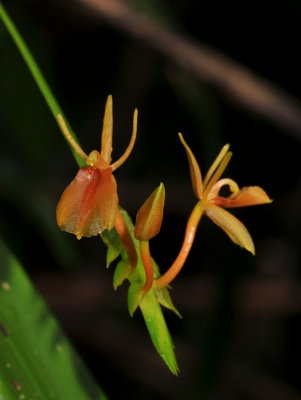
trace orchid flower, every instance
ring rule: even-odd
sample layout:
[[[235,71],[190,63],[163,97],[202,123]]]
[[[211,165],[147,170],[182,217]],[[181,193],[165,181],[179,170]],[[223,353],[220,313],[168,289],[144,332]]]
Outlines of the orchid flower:
[[[137,130],[137,118],[138,114],[137,109],[134,111],[132,136],[129,144],[125,152],[118,160],[111,164],[113,125],[113,113],[112,96],[108,96],[104,116],[101,143],[101,151],[94,150],[88,155],[83,151],[71,135],[61,115],[58,115],[58,120],[66,138],[77,154],[84,160],[87,165],[79,169],[79,170],[73,181],[67,187],[60,198],[56,211],[57,223],[62,230],[76,235],[77,239],[84,237],[91,237],[100,234],[105,230],[111,230],[114,226],[122,240],[129,257],[129,261],[132,266],[137,264],[137,257],[135,249],[127,229],[118,208],[118,203],[117,186],[116,181],[112,173],[124,163],[132,151],[135,142]]]
[[[240,190],[237,183],[229,178],[220,179],[232,156],[232,152],[229,151],[229,143],[223,147],[207,173],[203,181],[199,166],[194,155],[181,134],[179,134],[180,139],[186,150],[188,159],[193,190],[198,200],[198,201],[191,214],[187,224],[183,245],[179,254],[175,261],[166,273],[161,277],[153,282],[156,289],[160,289],[169,284],[179,272],[184,264],[192,246],[198,224],[203,213],[205,214],[229,236],[232,241],[249,251],[254,255],[255,253],[254,243],[246,227],[237,218],[223,208],[240,207],[270,203],[272,201],[263,189],[257,186],[244,187]],[[229,197],[224,197],[219,194],[222,187],[227,186],[231,193]]]

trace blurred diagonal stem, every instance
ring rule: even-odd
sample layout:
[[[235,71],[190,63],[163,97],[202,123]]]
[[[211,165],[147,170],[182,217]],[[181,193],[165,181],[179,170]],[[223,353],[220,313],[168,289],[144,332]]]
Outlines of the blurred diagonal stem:
[[[201,42],[194,42],[177,33],[168,30],[152,21],[148,18],[130,7],[120,0],[77,0],[77,2],[89,10],[93,11],[92,17],[98,16],[112,25],[148,45],[177,64],[184,68],[228,97],[240,107],[267,120],[274,125],[292,134],[300,140],[301,136],[301,105],[299,101],[275,86],[270,82],[258,76],[250,70]]]
[[[34,58],[19,32],[6,11],[0,1],[0,17],[14,41],[30,71],[42,94],[61,130],[63,130],[57,119],[58,114],[64,115],[44,77]],[[74,152],[73,148],[71,148],[74,154],[74,156],[79,166],[82,166],[84,163],[81,157],[80,157]],[[77,140],[75,135],[70,126],[70,124],[68,124],[69,129],[73,137]],[[65,116],[64,118],[65,122],[66,120]]]

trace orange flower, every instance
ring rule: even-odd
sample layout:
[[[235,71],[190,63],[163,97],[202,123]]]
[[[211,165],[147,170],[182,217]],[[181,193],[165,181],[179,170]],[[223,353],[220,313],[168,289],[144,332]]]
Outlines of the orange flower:
[[[124,154],[115,162],[111,163],[113,125],[112,96],[109,96],[106,104],[103,126],[101,144],[101,151],[93,150],[88,157],[72,137],[61,115],[58,115],[58,119],[66,138],[77,153],[83,158],[87,165],[81,168],[74,179],[65,190],[61,197],[56,210],[57,223],[62,230],[76,235],[77,239],[94,236],[101,233],[106,229],[110,230],[114,227],[116,219],[118,227],[120,226],[120,214],[118,208],[118,199],[116,182],[112,172],[122,165],[131,153],[135,142],[137,129],[137,110],[134,111],[133,124],[133,130],[130,143]]]
[[[195,206],[188,220],[182,247],[176,259],[169,269],[159,278],[154,281],[154,287],[159,290],[164,288],[170,284],[178,274],[182,268],[187,258],[192,246],[200,219],[204,212],[216,224],[223,229],[233,242],[255,254],[253,241],[245,226],[234,216],[224,209],[228,207],[238,207],[269,203],[272,201],[262,188],[255,186],[245,187],[240,190],[236,182],[229,178],[219,179],[226,168],[231,158],[232,154],[229,150],[229,144],[225,145],[222,149],[203,180],[199,166],[191,150],[183,138],[182,134],[179,134],[180,139],[186,150],[189,163],[191,177],[193,190],[199,200]],[[229,197],[223,197],[218,194],[224,185],[227,185],[232,193]]]
[[[236,182],[228,178],[220,179],[232,156],[232,152],[229,151],[229,144],[225,145],[222,149],[207,173],[203,181],[199,166],[191,150],[180,133],[179,135],[180,139],[186,150],[189,163],[190,170],[193,189],[195,194],[202,204],[203,212],[216,224],[221,227],[234,243],[238,244],[254,254],[255,254],[254,244],[250,235],[245,226],[235,217],[223,208],[240,207],[270,203],[272,201],[263,189],[257,186],[244,187],[240,189]],[[228,186],[232,194],[228,197],[219,196],[220,189],[224,186]]]

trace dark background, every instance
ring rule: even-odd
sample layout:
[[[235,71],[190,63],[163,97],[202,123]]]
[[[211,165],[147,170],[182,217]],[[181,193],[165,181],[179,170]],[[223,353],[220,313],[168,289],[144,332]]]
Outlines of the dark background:
[[[62,191],[75,175],[77,168],[72,155],[20,55],[4,27],[0,27],[0,233],[24,265],[109,398],[260,400],[300,400],[300,313],[301,305],[300,282],[301,185],[300,174],[301,108],[298,102],[301,92],[300,70],[301,18],[301,2],[297,0],[279,3],[266,1],[135,0],[123,2],[134,16],[128,24],[90,8],[88,0],[66,1],[11,0],[4,3],[33,53],[86,152],[99,148],[102,117],[107,94],[112,94],[114,101],[114,160],[121,155],[130,138],[133,109],[139,108],[138,139],[131,157],[116,173],[120,202],[133,218],[146,197],[162,181],[167,189],[164,221],[160,235],[151,242],[152,253],[164,272],[176,257],[184,234],[186,220],[195,202],[185,153],[176,134],[181,131],[193,150],[203,171],[209,167],[222,145],[229,142],[234,154],[226,174],[243,186],[256,185],[263,187],[274,201],[271,205],[234,210],[234,214],[246,224],[255,242],[256,258],[230,242],[226,235],[207,219],[201,221],[194,246],[184,269],[173,284],[172,297],[184,320],[179,319],[166,310],[165,314],[174,340],[181,373],[177,378],[171,375],[153,348],[139,311],[130,319],[126,304],[126,283],[115,293],[112,287],[113,269],[105,270],[105,247],[98,238],[78,241],[70,235],[60,232],[55,223],[55,208]],[[172,44],[177,49],[179,36],[197,45],[201,54],[205,45],[235,60],[238,70],[248,67],[251,75],[272,83],[271,90],[279,101],[276,108],[268,97],[263,108],[253,96],[254,88],[245,84],[244,97],[240,98],[223,83],[228,69],[213,78],[201,67],[197,73],[179,52],[178,59],[159,46],[162,37],[157,31],[151,42],[144,35],[139,20],[146,17],[153,27],[178,33]],[[284,119],[282,111],[287,107],[295,115]],[[108,5],[121,5],[112,0]],[[224,58],[217,63],[224,66]]]

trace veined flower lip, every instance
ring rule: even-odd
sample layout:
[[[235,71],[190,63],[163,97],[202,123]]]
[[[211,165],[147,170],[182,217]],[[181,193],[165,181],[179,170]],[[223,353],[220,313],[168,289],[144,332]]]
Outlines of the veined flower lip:
[[[233,180],[229,178],[220,179],[232,157],[232,153],[229,149],[229,143],[223,147],[215,160],[209,169],[203,181],[201,171],[193,153],[185,141],[181,133],[179,133],[180,140],[185,148],[188,159],[193,190],[198,199],[202,202],[205,214],[212,219],[214,223],[221,227],[234,243],[238,244],[254,254],[255,252],[254,245],[251,237],[245,226],[235,217],[223,208],[239,207],[262,204],[266,204],[272,201],[263,189],[257,186],[244,187],[240,190],[237,183]],[[219,196],[220,189],[226,185],[229,187],[231,194],[227,197]]]

